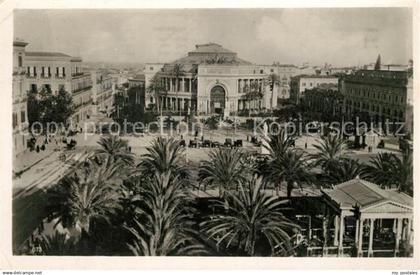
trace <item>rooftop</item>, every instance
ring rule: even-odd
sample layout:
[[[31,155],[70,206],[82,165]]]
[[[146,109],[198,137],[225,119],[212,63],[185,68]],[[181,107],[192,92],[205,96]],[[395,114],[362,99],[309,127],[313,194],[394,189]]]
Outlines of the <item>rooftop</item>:
[[[26,56],[33,56],[50,57],[72,57],[68,55],[63,53],[57,52],[26,52]]]
[[[234,52],[229,50],[222,47],[221,45],[214,43],[210,42],[212,43],[203,44],[199,44],[195,46],[197,48],[194,50],[189,52],[188,55],[193,54],[200,53],[198,54],[205,53],[218,53],[237,54]]]
[[[378,70],[359,70],[354,73],[345,77],[345,82],[351,82],[364,83],[378,85],[394,86],[403,87],[407,85],[408,78],[412,76],[412,73],[409,71],[400,71]]]
[[[373,183],[357,178],[334,186],[333,189],[324,189],[323,192],[325,194],[343,208],[351,208],[357,204],[360,206],[361,211],[370,206],[387,202],[398,204],[409,208],[413,208],[413,198],[406,194],[393,189],[383,189]]]
[[[333,75],[309,75],[301,74],[303,75],[298,75],[293,77],[294,79],[307,78],[318,78],[329,79],[327,78],[332,79],[338,79],[338,77]]]
[[[209,43],[205,44],[200,44],[195,46],[195,50],[188,52],[187,56],[178,59],[171,63],[167,64],[163,67],[163,72],[170,72],[174,64],[183,64],[183,71],[192,73],[197,70],[197,65],[203,64],[212,65],[252,65],[252,63],[237,57],[237,53],[230,50],[226,49],[220,45],[215,43]]]

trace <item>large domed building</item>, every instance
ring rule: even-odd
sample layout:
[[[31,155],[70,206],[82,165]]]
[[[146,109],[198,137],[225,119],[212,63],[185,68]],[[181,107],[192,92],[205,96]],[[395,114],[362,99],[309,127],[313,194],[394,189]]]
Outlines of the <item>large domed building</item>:
[[[188,52],[187,56],[181,58],[171,63],[147,63],[145,69],[146,87],[150,86],[153,78],[161,82],[165,90],[159,93],[159,98],[154,93],[148,93],[146,97],[146,105],[158,103],[164,110],[181,111],[193,111],[198,115],[208,115],[219,114],[226,117],[235,115],[246,109],[261,111],[273,109],[277,106],[277,85],[269,85],[268,76],[275,71],[273,66],[255,65],[238,57],[236,53],[227,49],[216,43],[195,45],[195,50]]]

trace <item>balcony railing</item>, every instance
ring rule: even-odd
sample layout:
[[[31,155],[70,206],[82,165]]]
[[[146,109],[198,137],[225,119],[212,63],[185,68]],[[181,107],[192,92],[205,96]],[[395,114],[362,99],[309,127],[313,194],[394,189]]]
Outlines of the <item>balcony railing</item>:
[[[73,90],[73,94],[81,93],[82,92],[88,90],[92,88],[92,85],[90,85],[82,88],[80,88]]]
[[[37,74],[32,74],[34,75],[29,74],[26,75],[28,79],[29,78],[33,79],[37,78]]]
[[[72,78],[75,79],[83,77],[89,77],[90,79],[90,73],[84,72],[80,72],[82,73],[72,74]]]
[[[55,74],[55,78],[62,79],[66,78],[66,74],[61,75]]]
[[[41,74],[41,78],[43,78],[48,79],[52,77],[52,75],[50,74]]]

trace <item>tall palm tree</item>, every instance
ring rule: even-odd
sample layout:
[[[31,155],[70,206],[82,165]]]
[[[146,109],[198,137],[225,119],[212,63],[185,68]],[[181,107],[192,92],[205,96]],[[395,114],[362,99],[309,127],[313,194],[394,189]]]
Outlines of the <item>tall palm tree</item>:
[[[70,228],[74,227],[79,229],[81,233],[89,235],[92,222],[101,221],[109,222],[111,217],[115,214],[115,211],[120,208],[119,202],[120,196],[119,187],[121,183],[119,172],[122,166],[122,162],[109,164],[110,159],[106,159],[102,164],[92,161],[87,161],[78,167],[75,172],[69,175],[65,176],[61,183],[56,185],[48,191],[48,201],[47,210],[50,220],[55,219],[65,227]]]
[[[189,206],[189,198],[188,191],[184,188],[181,180],[177,177],[172,176],[170,171],[162,174],[156,173],[154,179],[146,181],[141,193],[144,201],[144,207],[140,208],[138,217],[134,219],[134,225],[126,228],[133,234],[133,240],[128,245],[133,254],[138,255],[153,256],[196,255],[204,252],[202,246],[193,238],[194,232],[192,228],[193,223],[191,219],[191,209]]]
[[[228,209],[222,214],[211,215],[209,219],[200,224],[204,232],[211,239],[216,240],[219,247],[221,245],[227,248],[233,244],[240,251],[242,250],[251,257],[263,252],[258,250],[257,244],[268,243],[271,248],[271,255],[290,255],[292,251],[292,245],[290,241],[290,235],[298,230],[299,226],[288,220],[283,214],[285,201],[269,195],[263,191],[261,179],[254,179],[239,184],[240,187],[239,192],[231,191],[226,191],[225,201],[228,200]],[[226,205],[223,201],[216,201],[215,206],[222,208]]]
[[[325,175],[325,182],[330,185],[334,185],[342,183],[363,175],[364,166],[360,164],[358,160],[344,158],[340,159],[337,166],[332,167],[329,173]]]
[[[274,135],[272,135],[267,139],[267,143],[262,145],[268,150],[268,151],[271,158],[273,159],[281,157],[286,151],[289,148],[293,145],[293,137],[289,135],[287,135],[287,133],[285,129],[281,128],[278,134]]]
[[[157,173],[162,173],[160,174],[171,172],[175,175],[179,176],[182,178],[187,178],[189,175],[188,167],[186,167],[184,159],[184,155],[185,149],[181,146],[179,142],[172,138],[167,138],[159,137],[154,140],[151,146],[147,148],[147,152],[142,158],[139,165],[140,170],[144,176],[153,177]]]
[[[167,92],[166,87],[162,84],[162,80],[159,75],[160,74],[155,74],[153,78],[152,78],[148,87],[147,88],[147,92],[152,95],[156,98],[156,104],[158,111],[157,109],[158,113],[160,110],[160,115],[162,118],[163,106],[163,100],[161,100],[161,97],[164,92],[165,94],[165,99],[167,95]]]
[[[199,169],[199,181],[205,185],[218,185],[219,189],[219,196],[222,197],[225,191],[233,187],[237,187],[239,183],[252,173],[249,169],[245,169],[245,163],[243,162],[245,154],[241,149],[235,148],[230,149],[228,148],[219,148],[208,153],[210,159],[202,162]]]
[[[406,193],[412,194],[413,178],[412,152],[405,152],[402,157],[402,159],[398,158],[395,154],[391,153],[381,153],[371,159],[368,165],[364,168],[365,177],[369,180],[379,185],[384,188],[388,188],[397,187],[401,191],[408,192]]]
[[[395,162],[396,172],[398,171],[397,175],[398,175],[398,190],[406,193],[412,196],[413,194],[413,157],[412,152],[411,150],[407,150],[403,152],[403,154],[402,159],[401,159],[394,155],[395,157]]]
[[[279,194],[279,188],[282,183],[286,183],[287,197],[290,198],[293,190],[296,185],[300,187],[302,183],[312,183],[313,178],[309,171],[309,167],[307,163],[307,160],[303,152],[303,151],[295,149],[290,148],[285,151],[283,155],[279,155],[274,158],[270,160],[267,168],[264,174],[265,177],[265,181],[274,183],[276,187],[276,193]]]
[[[312,165],[314,166],[321,167],[325,173],[329,173],[330,169],[335,169],[339,162],[346,152],[348,147],[346,140],[342,139],[337,135],[328,135],[327,137],[323,137],[321,141],[314,145],[317,150],[318,151],[310,156],[313,161]]]
[[[115,135],[111,135],[106,137],[102,137],[98,142],[99,148],[95,150],[95,156],[102,160],[105,159],[109,159],[113,162],[121,161],[125,164],[130,166],[134,164],[134,155],[129,151],[128,146],[128,142],[122,139]]]
[[[395,155],[391,153],[380,153],[370,159],[369,164],[365,167],[364,171],[367,179],[379,185],[383,188],[391,188],[397,185],[397,179],[399,171],[395,170],[396,166],[395,165]]]

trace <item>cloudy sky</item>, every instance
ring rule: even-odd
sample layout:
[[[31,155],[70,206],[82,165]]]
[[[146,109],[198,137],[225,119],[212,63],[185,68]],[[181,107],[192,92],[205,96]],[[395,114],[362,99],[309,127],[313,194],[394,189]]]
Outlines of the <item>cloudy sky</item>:
[[[186,55],[196,44],[215,42],[237,52],[239,57],[258,64],[270,64],[274,61],[299,65],[305,62],[315,65],[321,65],[327,62],[338,66],[364,64],[374,62],[377,55],[381,54],[383,63],[400,63],[407,64],[412,55],[412,29],[411,10],[407,8],[360,8],[356,9],[221,9],[138,10],[19,10],[15,12],[15,38],[21,38],[29,42],[28,51],[57,51],[81,57],[86,61],[123,62],[169,62]]]

